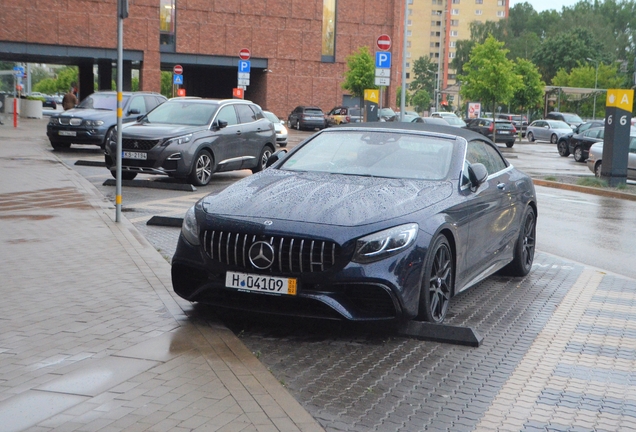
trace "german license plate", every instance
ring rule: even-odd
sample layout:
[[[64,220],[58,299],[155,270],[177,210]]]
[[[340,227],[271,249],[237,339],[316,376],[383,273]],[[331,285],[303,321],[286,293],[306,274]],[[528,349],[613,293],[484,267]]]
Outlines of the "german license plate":
[[[61,130],[58,132],[59,136],[76,136],[76,131],[65,131]]]
[[[503,130],[498,132],[501,134],[510,134],[510,132],[505,130]]]
[[[226,287],[244,291],[242,290],[273,294],[297,295],[297,279],[293,278],[285,278],[262,275],[234,272],[226,272]]]
[[[129,159],[146,160],[147,158],[147,153],[139,152],[137,152],[123,151],[123,158]]]

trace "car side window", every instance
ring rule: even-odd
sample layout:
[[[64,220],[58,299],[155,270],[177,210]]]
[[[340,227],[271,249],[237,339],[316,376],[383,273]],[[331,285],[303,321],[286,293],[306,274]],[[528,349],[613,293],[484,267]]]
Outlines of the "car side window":
[[[145,114],[146,112],[151,110],[157,106],[158,105],[157,100],[157,98],[153,96],[143,96],[145,103],[145,105],[146,111],[141,111],[141,114]]]
[[[228,105],[221,108],[217,116],[217,120],[221,120],[226,121],[228,126],[237,125],[239,122],[233,105]]]
[[[237,104],[235,108],[238,113],[239,123],[248,123],[253,122],[257,120],[254,111],[247,105],[241,104]]]
[[[266,118],[265,117],[265,116],[261,109],[256,105],[249,105],[250,109],[254,112],[254,115],[257,120]]]
[[[630,138],[629,151],[631,153],[636,153],[636,137],[632,137]]]
[[[470,164],[477,163],[482,163],[486,168],[489,174],[489,175],[500,171],[508,166],[497,150],[487,143],[480,140],[473,140],[468,143],[466,159]]]
[[[135,109],[139,110],[139,114],[143,114],[147,112],[146,108],[146,104],[143,96],[136,96],[131,99],[131,101],[128,110],[129,112]]]

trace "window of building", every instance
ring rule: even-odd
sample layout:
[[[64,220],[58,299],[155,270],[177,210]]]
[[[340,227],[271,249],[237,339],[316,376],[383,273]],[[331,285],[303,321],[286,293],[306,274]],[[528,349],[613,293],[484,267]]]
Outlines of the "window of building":
[[[413,11],[413,10],[409,8],[408,11],[408,15],[411,16]]]
[[[505,6],[505,0],[498,0],[497,3],[498,6]]]
[[[456,74],[450,74],[449,72],[448,77],[450,79],[455,80],[456,78]]]
[[[449,52],[449,53],[448,57],[451,58],[455,58],[455,52]]]
[[[409,79],[410,78],[410,74],[411,73],[407,72],[406,72],[405,76],[406,74],[406,79]]]
[[[407,30],[407,36],[412,36],[412,31],[411,30]]]
[[[475,0],[475,3],[478,4],[483,4],[483,0]]]
[[[434,48],[438,48],[440,45],[440,43],[438,42],[430,42],[430,47]]]
[[[460,4],[460,0],[452,0],[452,4]]]
[[[505,17],[505,11],[497,11],[497,16],[500,17]]]
[[[455,37],[459,36],[458,35],[458,31],[456,30],[451,30],[450,32],[450,36]]]
[[[175,19],[176,13],[175,4],[175,0],[160,0],[160,51],[165,52],[175,52],[175,36],[176,32],[175,25]]]
[[[407,26],[411,26],[412,25],[412,21],[411,20],[407,20]]]
[[[321,60],[324,62],[335,62],[335,46],[336,24],[336,4],[337,0],[323,0],[323,12],[322,35],[322,55]]]
[[[482,15],[483,11],[480,9],[479,9],[475,11],[475,14],[478,15]]]
[[[411,42],[409,39],[407,42],[407,48],[410,48],[411,46]]]
[[[456,41],[449,41],[449,47],[451,48],[455,48],[456,46]]]
[[[406,64],[406,68],[410,68],[410,64],[408,61]]]
[[[431,31],[430,35],[434,37],[439,37],[441,36],[441,32]]]
[[[459,20],[451,20],[451,26],[459,26]]]
[[[440,10],[432,10],[432,15],[435,16],[440,16],[442,15],[442,11]]]
[[[459,15],[459,9],[451,9],[451,14],[454,15]]]
[[[406,57],[406,58],[410,58],[411,57],[411,53],[408,51],[407,50]]]
[[[431,25],[432,27],[436,27],[441,26],[441,21],[431,21]]]
[[[407,3],[412,5],[413,4],[413,0],[408,0],[408,2]]]

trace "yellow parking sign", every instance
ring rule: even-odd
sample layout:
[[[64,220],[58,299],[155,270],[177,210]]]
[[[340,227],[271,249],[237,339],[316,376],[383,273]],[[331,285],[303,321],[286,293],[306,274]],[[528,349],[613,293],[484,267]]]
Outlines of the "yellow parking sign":
[[[364,92],[364,100],[367,101],[373,102],[377,104],[379,103],[379,90],[377,89],[365,89]]]
[[[624,90],[626,89],[610,89],[607,91],[606,106],[609,107],[615,107],[626,111],[631,112],[633,107],[633,102],[634,90],[632,89]]]

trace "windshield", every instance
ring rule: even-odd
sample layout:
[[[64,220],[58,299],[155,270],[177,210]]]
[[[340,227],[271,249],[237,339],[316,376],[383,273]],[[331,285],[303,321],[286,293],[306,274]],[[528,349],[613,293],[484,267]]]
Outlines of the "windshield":
[[[109,93],[105,94],[101,93],[93,93],[80,102],[77,107],[79,108],[92,109],[96,109],[116,111],[117,107],[117,93]],[[123,96],[122,106],[125,105],[129,97],[127,94]]]
[[[454,141],[416,134],[372,131],[340,131],[336,132],[325,132],[318,135],[289,156],[280,169],[292,171],[322,172],[338,174],[393,178],[441,180],[447,177],[450,167]]]
[[[583,123],[583,121],[578,115],[572,114],[562,114],[565,121],[569,123]]]
[[[309,115],[320,116],[324,116],[323,112],[319,109],[306,109],[305,112],[305,114]]]
[[[549,124],[551,129],[571,129],[570,125],[562,121],[548,121],[548,125]]]
[[[264,113],[265,117],[273,123],[280,123],[280,119],[275,115],[271,112],[267,111],[262,112]]]
[[[213,116],[218,108],[218,104],[204,103],[197,101],[179,100],[181,101],[169,101],[162,104],[146,115],[143,121],[147,123],[172,124],[184,125],[201,126],[210,124]]]

